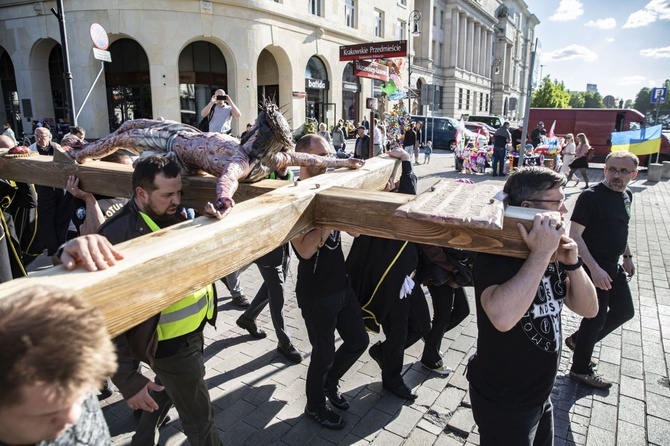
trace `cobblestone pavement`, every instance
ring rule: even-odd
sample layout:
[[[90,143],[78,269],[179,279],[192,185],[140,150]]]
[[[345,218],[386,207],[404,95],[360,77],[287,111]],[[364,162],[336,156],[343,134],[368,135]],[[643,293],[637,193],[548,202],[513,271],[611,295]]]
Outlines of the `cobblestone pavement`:
[[[408,403],[382,390],[380,372],[376,364],[366,352],[344,377],[340,388],[351,401],[351,408],[342,414],[348,423],[342,431],[327,431],[303,416],[305,379],[310,349],[304,324],[293,294],[297,261],[294,256],[292,264],[293,275],[288,280],[285,314],[295,346],[306,355],[302,364],[292,364],[279,355],[268,309],[258,318],[258,324],[269,333],[266,339],[254,340],[234,323],[242,311],[233,305],[225,288],[217,282],[220,298],[218,328],[206,330],[206,378],[210,391],[216,422],[225,445],[366,445],[475,445],[479,443],[467,392],[468,384],[463,373],[467,358],[474,352],[477,334],[475,315],[471,315],[457,328],[446,334],[442,346],[446,361],[455,371],[443,378],[420,367],[421,341],[405,354],[404,380],[420,394],[416,402]],[[615,383],[608,392],[592,390],[576,383],[567,376],[570,361],[569,350],[564,349],[552,398],[555,408],[556,445],[670,445],[670,389],[668,381],[668,364],[670,360],[670,294],[668,276],[670,272],[670,184],[667,180],[657,183],[647,182],[644,171],[630,185],[635,194],[630,234],[637,271],[631,282],[636,308],[636,316],[595,348],[594,359],[598,364],[598,371]],[[128,445],[137,421],[130,410],[117,393],[102,404],[116,445]],[[453,155],[436,150],[429,165],[417,165],[414,170],[420,178],[419,189],[424,190],[440,179],[461,177],[453,169]],[[173,445],[186,443],[175,409],[170,412],[172,420],[161,432],[160,444]],[[252,266],[241,275],[246,293],[251,299],[262,281],[256,267]],[[564,334],[571,334],[580,320],[566,308],[563,313]],[[567,205],[571,209],[581,189],[567,188]],[[602,165],[588,171],[592,184],[602,179]],[[503,180],[486,175],[469,175],[475,181],[498,181],[502,188]],[[474,293],[470,287],[468,291],[471,301]],[[375,342],[378,336],[372,335],[370,342]],[[347,251],[351,240],[345,239]]]

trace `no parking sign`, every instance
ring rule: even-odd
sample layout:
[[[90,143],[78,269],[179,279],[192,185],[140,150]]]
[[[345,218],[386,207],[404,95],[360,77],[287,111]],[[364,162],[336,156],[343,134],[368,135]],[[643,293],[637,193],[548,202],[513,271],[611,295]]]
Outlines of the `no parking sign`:
[[[90,36],[93,43],[95,47],[101,50],[106,50],[109,46],[109,39],[107,34],[103,27],[99,24],[93,23],[90,28]]]

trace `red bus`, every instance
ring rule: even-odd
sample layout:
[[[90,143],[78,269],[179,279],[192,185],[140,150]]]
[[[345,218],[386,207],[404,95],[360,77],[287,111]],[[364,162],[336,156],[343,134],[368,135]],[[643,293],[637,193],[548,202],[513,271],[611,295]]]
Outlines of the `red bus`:
[[[634,109],[578,108],[557,109],[547,108],[530,108],[528,135],[539,121],[543,121],[548,133],[555,119],[555,134],[561,136],[571,132],[575,136],[579,133],[584,133],[595,150],[595,162],[604,162],[604,159],[611,150],[611,133],[617,131],[636,130],[645,127],[643,114]],[[670,143],[664,134],[661,138],[661,145],[659,162],[670,160]],[[640,164],[646,166],[649,156],[640,156]],[[656,162],[656,155],[651,155],[652,160]]]

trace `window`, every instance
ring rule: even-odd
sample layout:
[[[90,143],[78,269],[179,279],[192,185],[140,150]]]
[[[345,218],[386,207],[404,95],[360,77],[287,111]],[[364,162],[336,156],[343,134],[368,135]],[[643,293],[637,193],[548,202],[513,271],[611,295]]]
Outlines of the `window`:
[[[444,10],[440,10],[440,28],[443,29],[444,29]]]
[[[354,0],[345,0],[345,17],[346,25],[349,27],[355,27],[355,9]]]
[[[459,88],[458,91],[458,109],[463,109],[463,88]]]
[[[435,40],[432,40],[432,46],[431,57],[434,62],[435,65],[438,65],[437,60],[438,55],[436,53],[437,49],[437,45]]]
[[[486,101],[485,105],[486,107],[486,111],[489,112],[490,110],[489,111],[490,97],[488,93],[486,95]]]
[[[483,103],[484,93],[480,93],[479,95],[479,99],[478,110],[481,111],[483,110]]]
[[[382,37],[383,35],[383,12],[379,11],[380,10],[375,10],[374,12],[375,32],[375,36],[378,37]]]
[[[466,110],[470,110],[470,106],[471,92],[470,90],[466,90],[466,104],[465,108]]]
[[[439,44],[438,59],[438,63],[437,61],[438,66],[442,66],[442,57],[444,53],[443,52],[443,44],[441,41]]]
[[[322,16],[322,0],[309,0],[309,12],[314,15],[321,16]]]
[[[433,26],[436,26],[436,21],[437,17],[436,10],[438,8],[434,7],[433,8]]]
[[[405,0],[398,0],[398,4],[403,5],[401,6],[405,6],[407,5],[407,1]]]
[[[405,40],[405,36],[406,22],[399,20],[398,19],[397,26],[397,30],[396,32],[397,40]]]

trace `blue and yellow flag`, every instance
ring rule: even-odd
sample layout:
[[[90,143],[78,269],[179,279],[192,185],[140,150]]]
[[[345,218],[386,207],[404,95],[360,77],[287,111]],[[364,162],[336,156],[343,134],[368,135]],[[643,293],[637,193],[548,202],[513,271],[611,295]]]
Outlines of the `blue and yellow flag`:
[[[644,128],[640,130],[635,130],[619,132],[612,132],[611,137],[612,145],[611,152],[623,151],[627,151],[637,155],[648,155],[660,152],[662,124],[652,127]]]

